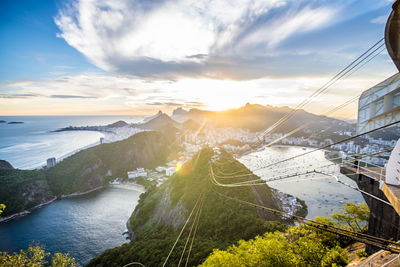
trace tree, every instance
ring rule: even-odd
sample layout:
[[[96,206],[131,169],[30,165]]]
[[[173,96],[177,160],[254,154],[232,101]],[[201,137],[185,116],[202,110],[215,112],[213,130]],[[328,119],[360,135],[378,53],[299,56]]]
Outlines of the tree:
[[[22,250],[18,253],[9,254],[5,252],[0,252],[0,266],[5,267],[20,267],[31,266],[40,267],[49,266],[46,258],[50,257],[50,253],[46,252],[41,246],[37,245],[31,245],[27,251]],[[50,266],[55,267],[77,267],[80,266],[76,263],[74,258],[71,258],[69,254],[56,253],[52,258]]]
[[[248,241],[239,240],[238,244],[230,247],[226,250],[214,250],[201,266],[211,267],[212,266],[345,266],[348,261],[348,256],[346,250],[339,246],[348,244],[348,240],[337,235],[320,230],[304,224],[304,225],[290,227],[283,232],[266,233],[262,237],[258,236]],[[362,204],[346,203],[343,207],[343,212],[337,212],[328,217],[318,217],[314,219],[323,224],[350,228],[354,231],[364,231],[369,217],[369,211],[366,204]]]
[[[0,204],[0,216],[2,214],[6,207],[4,204]]]
[[[318,234],[310,229],[302,226],[293,226],[283,233],[277,231],[274,233],[266,233],[263,237],[259,236],[248,241],[239,240],[238,245],[230,246],[226,251],[218,250],[214,250],[201,266],[205,267],[222,266],[302,266],[345,266],[348,260],[347,255],[345,250],[338,246],[331,247],[324,245]]]
[[[353,203],[344,203],[346,204],[342,207],[344,212],[338,212],[331,214],[331,217],[335,220],[340,224],[344,224],[346,225],[354,231],[364,231],[366,228],[370,213],[367,204],[363,203],[358,205]]]

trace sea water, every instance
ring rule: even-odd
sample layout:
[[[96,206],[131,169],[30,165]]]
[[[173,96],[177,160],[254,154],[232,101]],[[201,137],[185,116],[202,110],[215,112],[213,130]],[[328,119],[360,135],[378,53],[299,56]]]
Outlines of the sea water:
[[[109,187],[108,188],[81,196],[56,201],[32,212],[32,214],[0,224],[0,251],[14,252],[20,249],[27,249],[30,244],[38,244],[46,246],[46,251],[54,253],[59,252],[68,253],[78,261],[81,265],[86,263],[95,256],[107,249],[113,248],[121,245],[127,241],[122,234],[126,228],[126,223],[138,202],[140,192],[130,189],[125,189]]]
[[[342,206],[347,202],[360,203],[365,203],[361,193],[345,185],[338,183],[334,177],[314,173],[290,178],[285,178],[281,180],[266,182],[271,187],[304,200],[308,207],[308,213],[307,217],[312,219],[318,216],[328,216],[334,212],[342,210]],[[242,156],[239,160],[262,179],[266,181],[278,177],[284,177],[293,174],[305,172],[321,166],[332,165],[332,166],[319,169],[321,171],[328,171],[336,176],[342,181],[351,185],[357,187],[356,183],[346,176],[341,174],[338,165],[333,165],[332,162],[326,159],[323,151],[316,151],[276,165],[265,168],[261,168],[279,161],[310,152],[311,148],[304,148],[292,146],[278,146],[265,149]]]
[[[76,150],[99,141],[103,134],[99,132],[91,131],[76,131],[54,132],[55,130],[70,126],[89,126],[106,125],[115,122],[119,120],[123,120],[129,123],[139,122],[143,120],[144,116],[0,116],[0,120],[6,121],[6,123],[0,123],[0,159],[6,160],[12,164],[15,168],[26,169],[36,168],[45,164],[47,158],[55,157],[59,158]],[[24,122],[21,124],[8,124],[8,122]]]

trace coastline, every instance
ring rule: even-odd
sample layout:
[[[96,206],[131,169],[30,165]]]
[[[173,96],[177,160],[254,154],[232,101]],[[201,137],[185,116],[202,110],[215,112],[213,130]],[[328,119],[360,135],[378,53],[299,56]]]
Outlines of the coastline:
[[[133,183],[128,183],[130,184],[109,185],[109,186],[117,188],[119,188],[133,190],[140,192],[141,194],[146,192],[145,186]],[[135,238],[134,232],[132,230],[130,223],[130,218],[131,218],[130,216],[126,223],[126,227],[128,231],[128,237],[130,242],[132,242]],[[132,214],[134,211],[133,209]]]
[[[128,189],[137,191],[141,193],[147,192],[144,186],[142,185],[137,184],[133,183],[128,183],[130,184],[111,184],[108,186],[112,187],[124,189]]]
[[[0,223],[2,223],[10,221],[14,219],[22,217],[29,214],[33,211],[40,208],[45,205],[49,204],[57,200],[57,197],[55,197],[48,201],[35,206],[27,210],[14,214],[11,215],[3,218],[0,218]]]
[[[273,145],[270,147],[278,147],[276,148],[283,147],[281,148],[293,147],[308,149],[317,149],[319,148],[317,147],[306,146],[298,145],[285,145],[279,144],[277,145]],[[334,151],[336,150],[323,149],[319,149],[321,151]]]
[[[3,218],[0,218],[0,224],[3,223],[25,216],[31,213],[35,210],[40,208],[43,206],[50,204],[55,201],[59,199],[70,198],[87,194],[101,189],[105,187],[104,186],[100,186],[93,189],[83,192],[78,192],[67,195],[62,195],[58,197],[57,196],[46,202],[37,205],[29,209],[8,216]]]
[[[100,186],[95,188],[94,188],[87,191],[81,192],[76,192],[71,194],[65,195],[61,195],[59,198],[59,199],[70,198],[83,195],[99,190],[104,188],[104,186]]]

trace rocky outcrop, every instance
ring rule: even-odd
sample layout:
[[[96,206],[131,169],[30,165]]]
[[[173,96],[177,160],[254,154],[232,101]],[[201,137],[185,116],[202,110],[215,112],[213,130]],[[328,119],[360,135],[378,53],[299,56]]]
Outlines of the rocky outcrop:
[[[47,181],[48,180],[39,180],[22,187],[19,193],[21,195],[21,199],[23,199],[24,206],[28,207],[38,205],[42,203],[45,203],[54,198],[55,196],[52,192]]]
[[[13,167],[8,161],[4,160],[0,160],[0,168],[14,169]]]
[[[168,190],[164,190],[161,198],[155,207],[153,216],[147,221],[146,225],[150,225],[154,223],[159,224],[167,225],[171,225],[175,230],[184,223],[188,213],[189,212],[185,209],[181,200],[175,205],[173,206],[170,196],[170,192]]]

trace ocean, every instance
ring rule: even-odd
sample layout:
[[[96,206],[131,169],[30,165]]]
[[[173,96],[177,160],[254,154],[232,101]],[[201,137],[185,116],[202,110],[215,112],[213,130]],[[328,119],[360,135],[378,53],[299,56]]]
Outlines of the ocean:
[[[8,122],[24,122],[21,124],[16,124],[0,123],[0,159],[6,160],[12,164],[14,168],[27,169],[36,168],[45,164],[46,160],[51,157],[59,158],[76,150],[99,141],[103,134],[99,132],[87,131],[52,132],[52,131],[65,127],[72,126],[87,126],[106,125],[115,122],[119,120],[123,120],[129,123],[139,122],[143,120],[144,116],[0,116],[0,120]]]

